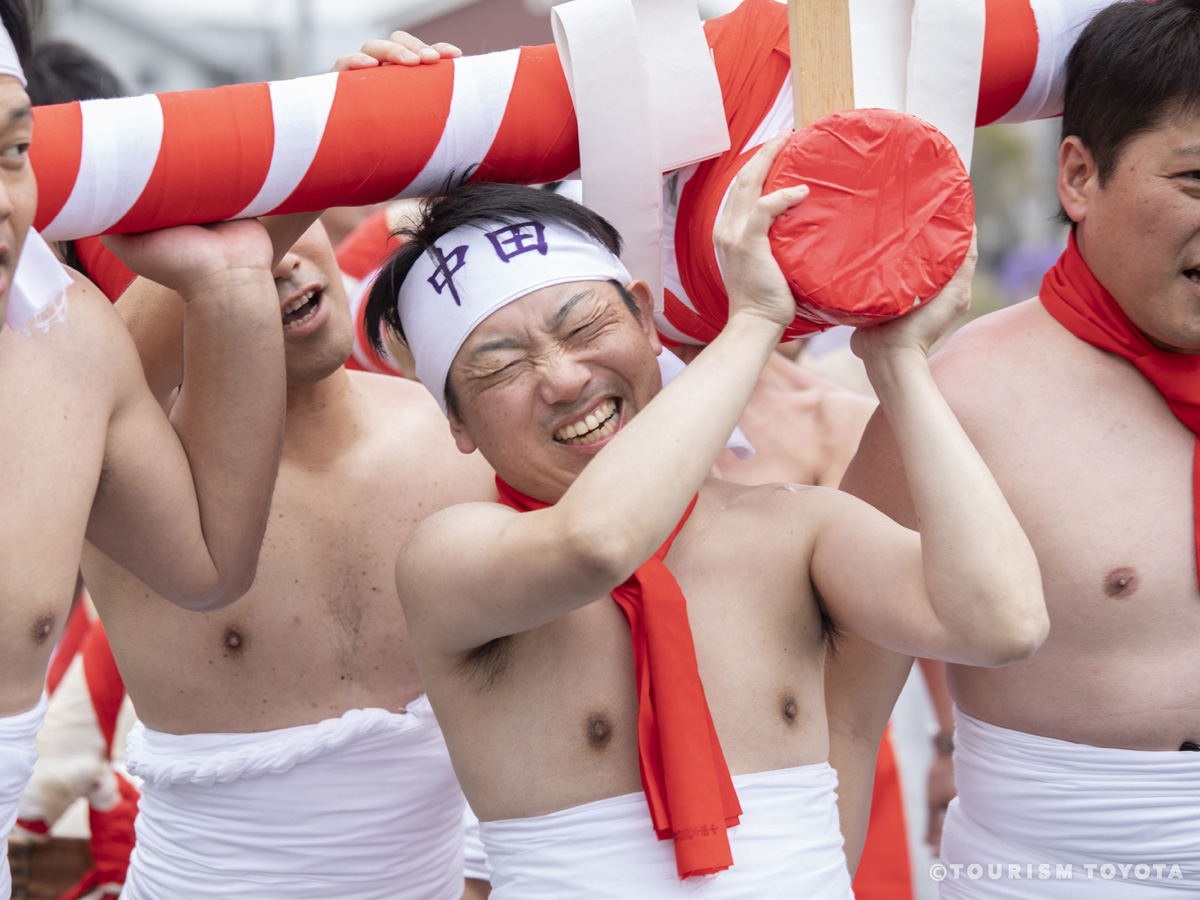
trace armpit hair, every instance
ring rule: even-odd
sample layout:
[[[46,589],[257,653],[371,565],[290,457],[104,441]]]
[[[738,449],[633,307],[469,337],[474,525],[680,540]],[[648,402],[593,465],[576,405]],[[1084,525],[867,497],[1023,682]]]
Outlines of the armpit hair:
[[[476,683],[481,691],[487,691],[494,686],[507,670],[511,657],[513,636],[502,636],[491,640],[484,644],[469,651],[464,654],[457,668],[459,673],[468,680]]]
[[[815,584],[810,582],[814,599],[817,605],[820,618],[822,636],[827,656],[832,658],[836,656],[840,645],[840,641],[843,636],[836,624],[828,613],[825,602]]]

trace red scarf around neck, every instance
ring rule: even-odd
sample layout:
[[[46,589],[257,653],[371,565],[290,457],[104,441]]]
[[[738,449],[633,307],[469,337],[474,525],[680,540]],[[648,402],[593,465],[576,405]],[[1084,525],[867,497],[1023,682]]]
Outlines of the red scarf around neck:
[[[1149,342],[1129,319],[1114,299],[1095,277],[1081,256],[1073,232],[1067,248],[1055,266],[1046,273],[1040,292],[1040,300],[1050,314],[1077,337],[1099,348],[1122,356],[1139,369],[1161,393],[1174,415],[1198,437],[1193,463],[1193,499],[1197,557],[1200,563],[1200,355],[1159,349]]]
[[[612,594],[628,620],[632,634],[638,702],[638,751],[641,777],[653,824],[659,839],[674,839],[679,878],[716,873],[733,865],[726,829],[738,824],[741,810],[710,714],[698,670],[683,591],[662,562],[695,505],[695,497],[679,523],[658,551]],[[520,493],[496,477],[501,503],[522,512],[544,509],[549,505]]]

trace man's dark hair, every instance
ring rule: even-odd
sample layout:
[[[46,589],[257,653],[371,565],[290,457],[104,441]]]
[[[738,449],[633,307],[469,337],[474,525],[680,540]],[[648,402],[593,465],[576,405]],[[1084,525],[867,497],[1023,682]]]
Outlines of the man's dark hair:
[[[28,82],[27,91],[34,106],[65,103],[80,100],[115,98],[124,96],[128,93],[116,74],[102,62],[82,47],[71,42],[55,40],[40,43],[35,46],[31,62],[24,67]]]
[[[369,293],[364,310],[364,328],[370,345],[379,353],[384,352],[383,327],[404,342],[405,336],[396,305],[399,288],[415,263],[442,236],[458,227],[491,223],[515,224],[531,220],[555,222],[573,227],[617,255],[621,249],[621,239],[615,228],[605,219],[588,208],[554,192],[519,185],[479,182],[451,187],[439,194],[422,200],[420,220],[393,233],[402,244],[385,262]],[[448,410],[457,414],[457,403],[448,378],[444,386],[426,386],[431,390],[442,387]],[[640,319],[640,310],[635,299],[620,285],[614,282],[627,307]]]
[[[1128,141],[1161,125],[1170,115],[1200,111],[1200,0],[1125,0],[1101,10],[1084,29],[1068,57],[1062,128],[1063,137],[1074,135],[1088,148],[1096,163],[1101,186],[1107,181]]]
[[[33,44],[32,32],[33,26],[40,13],[40,0],[0,0],[0,20],[12,41],[19,61],[23,70],[27,72],[30,64]]]

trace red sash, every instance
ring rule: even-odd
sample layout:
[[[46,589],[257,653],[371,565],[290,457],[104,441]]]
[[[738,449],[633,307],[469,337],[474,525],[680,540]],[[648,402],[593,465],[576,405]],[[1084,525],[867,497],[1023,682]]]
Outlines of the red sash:
[[[696,504],[694,497],[682,519],[660,549],[611,595],[628,619],[632,635],[638,700],[638,750],[641,777],[653,824],[659,839],[673,839],[679,877],[717,873],[733,864],[726,829],[738,824],[741,810],[710,714],[698,670],[684,596],[663,560]],[[518,492],[496,477],[501,502],[521,512],[545,509],[547,505]]]
[[[1040,293],[1041,302],[1050,314],[1077,337],[1103,350],[1120,355],[1137,367],[1161,393],[1174,415],[1194,433],[1200,433],[1200,355],[1162,350],[1150,343],[1128,318],[1114,299],[1094,276],[1080,254],[1072,233],[1067,249],[1054,267],[1046,273]],[[1197,557],[1200,562],[1200,452],[1194,454],[1193,467],[1193,496]],[[1200,437],[1196,449],[1200,451]]]

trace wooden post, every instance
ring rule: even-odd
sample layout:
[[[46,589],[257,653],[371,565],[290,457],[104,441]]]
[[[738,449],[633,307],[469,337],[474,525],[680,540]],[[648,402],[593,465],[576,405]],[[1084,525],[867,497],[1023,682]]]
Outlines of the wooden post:
[[[833,112],[854,108],[853,77],[850,30],[849,0],[788,0],[791,67],[796,127],[799,128]]]

